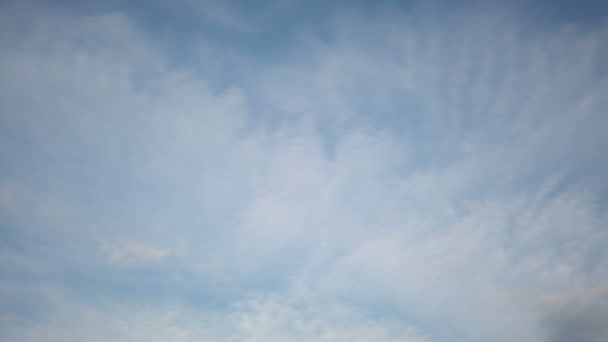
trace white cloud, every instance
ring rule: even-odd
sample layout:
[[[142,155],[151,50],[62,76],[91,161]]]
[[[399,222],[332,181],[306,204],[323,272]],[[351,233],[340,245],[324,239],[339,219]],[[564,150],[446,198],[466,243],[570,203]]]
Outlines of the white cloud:
[[[93,309],[74,302],[61,295],[55,295],[54,306],[55,315],[43,321],[29,322],[19,319],[19,324],[7,326],[0,336],[11,340],[30,341],[73,341],[84,339],[95,341],[167,341],[312,341],[383,341],[424,342],[428,339],[405,322],[393,320],[369,318],[351,307],[335,302],[311,302],[297,294],[258,296],[241,301],[228,308],[216,311],[195,310],[182,306],[144,307],[126,310],[123,306],[102,304]]]
[[[158,261],[166,257],[171,254],[170,250],[154,246],[147,245],[119,238],[109,241],[102,241],[101,248],[104,253],[110,261],[120,266],[126,267],[136,265],[142,263]]]

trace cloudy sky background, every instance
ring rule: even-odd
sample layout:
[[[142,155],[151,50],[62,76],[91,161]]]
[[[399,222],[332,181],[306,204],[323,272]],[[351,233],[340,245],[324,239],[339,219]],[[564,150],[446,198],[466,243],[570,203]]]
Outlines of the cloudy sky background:
[[[449,2],[354,1],[350,2],[280,1],[3,1],[0,12],[0,340],[15,341],[608,341],[608,134],[608,5],[587,1]]]

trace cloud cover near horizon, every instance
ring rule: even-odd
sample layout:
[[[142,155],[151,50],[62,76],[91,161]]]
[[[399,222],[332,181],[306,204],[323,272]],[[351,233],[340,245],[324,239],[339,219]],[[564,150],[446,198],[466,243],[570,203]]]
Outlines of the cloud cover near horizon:
[[[571,11],[539,1],[533,4],[412,2],[406,5],[388,1],[326,4],[292,1],[248,2],[152,1],[139,7],[121,0],[80,5],[70,1],[3,3],[0,23],[0,339],[10,341],[500,341],[603,341],[608,339],[608,246],[606,130],[608,126],[608,29],[603,16]]]

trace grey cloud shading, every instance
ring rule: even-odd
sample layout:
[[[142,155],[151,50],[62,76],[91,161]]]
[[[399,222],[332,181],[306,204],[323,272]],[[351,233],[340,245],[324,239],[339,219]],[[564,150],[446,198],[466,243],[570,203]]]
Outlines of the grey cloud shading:
[[[543,323],[547,328],[547,341],[553,341],[557,342],[566,341],[604,341],[608,336],[608,329],[605,323],[608,319],[608,290],[605,285],[601,287],[586,289],[580,289],[561,294],[553,294],[545,296],[541,302],[540,307],[544,314]]]

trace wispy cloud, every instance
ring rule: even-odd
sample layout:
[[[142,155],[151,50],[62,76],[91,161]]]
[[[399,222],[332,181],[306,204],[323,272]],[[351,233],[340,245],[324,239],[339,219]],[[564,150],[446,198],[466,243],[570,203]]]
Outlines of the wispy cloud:
[[[108,257],[110,261],[120,266],[128,267],[140,263],[152,262],[160,260],[171,254],[170,250],[126,240],[122,239],[117,239],[113,241],[102,241],[101,246],[103,252]]]

